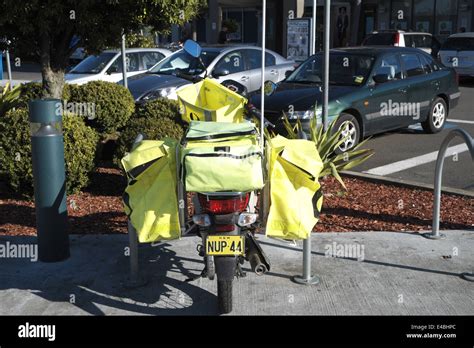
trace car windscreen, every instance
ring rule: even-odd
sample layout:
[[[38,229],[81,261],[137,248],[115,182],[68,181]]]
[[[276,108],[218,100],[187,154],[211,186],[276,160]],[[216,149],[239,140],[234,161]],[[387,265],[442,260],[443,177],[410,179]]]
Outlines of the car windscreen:
[[[445,50],[466,51],[474,51],[474,38],[464,37],[455,37],[451,38],[448,38],[443,45],[442,44],[441,50]]]
[[[329,84],[342,85],[360,86],[366,81],[372,69],[373,64],[375,60],[375,56],[353,54],[349,53],[330,53],[329,80]],[[320,53],[311,57],[297,68],[284,82],[314,84],[321,84],[323,80],[323,57]]]
[[[105,67],[116,54],[112,52],[108,52],[106,53],[102,53],[97,56],[93,55],[88,57],[81,62],[68,73],[83,74],[96,74],[102,71]]]
[[[378,34],[373,34],[368,36],[363,42],[363,45],[369,46],[376,45],[385,45],[383,46],[390,45],[394,45],[395,39],[395,34],[393,33],[376,33]]]
[[[190,75],[198,75],[202,73],[219,54],[219,52],[215,51],[209,51],[203,50],[201,54],[202,65],[198,58],[194,58],[183,50],[179,50],[181,51],[176,52],[163,60],[149,70],[150,73],[165,74],[173,74],[178,70],[182,73]]]

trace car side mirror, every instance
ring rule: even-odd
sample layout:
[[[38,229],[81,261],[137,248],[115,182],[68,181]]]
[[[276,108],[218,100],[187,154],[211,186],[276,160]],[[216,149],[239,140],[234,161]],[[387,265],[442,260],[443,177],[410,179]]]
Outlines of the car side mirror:
[[[226,76],[230,74],[230,71],[228,69],[222,68],[216,68],[218,69],[214,69],[212,75],[215,77],[219,77]]]
[[[273,95],[278,86],[277,85],[277,84],[272,81],[266,81],[264,84],[264,94],[267,96],[269,96]]]
[[[390,79],[388,74],[378,74],[373,76],[373,79],[376,84],[380,84],[388,82]]]
[[[107,68],[106,74],[111,75],[113,73],[118,73],[118,68],[115,66],[111,66],[111,68],[110,66],[108,70]]]
[[[388,82],[388,81],[392,80],[395,74],[395,68],[391,66],[382,66],[377,70],[375,75],[371,78],[373,79],[375,83],[379,84]]]

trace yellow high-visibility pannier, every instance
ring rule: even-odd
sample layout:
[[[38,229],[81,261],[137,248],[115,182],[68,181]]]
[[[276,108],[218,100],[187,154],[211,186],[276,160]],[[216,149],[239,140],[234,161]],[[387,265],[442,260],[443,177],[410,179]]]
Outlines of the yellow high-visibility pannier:
[[[270,198],[271,202],[266,227],[266,236],[292,240],[306,239],[319,219],[315,215],[315,208],[320,212],[322,204],[322,196],[317,197],[317,207],[313,207],[313,198],[320,187],[318,180],[319,173],[324,168],[314,142],[306,140],[294,139],[288,139],[280,135],[271,140],[267,147],[269,162]]]
[[[212,79],[204,79],[198,83],[189,85],[177,91],[179,106],[182,117],[185,122],[198,121],[230,122],[239,123],[243,121],[244,113],[244,106],[247,102],[247,99],[234,92]]]
[[[170,240],[179,238],[181,234],[178,210],[176,163],[176,151],[177,141],[166,137],[164,141],[146,140],[141,142],[128,154],[121,161],[128,178],[128,185],[123,195],[124,209],[132,225],[137,232],[139,242],[144,243],[162,240]]]

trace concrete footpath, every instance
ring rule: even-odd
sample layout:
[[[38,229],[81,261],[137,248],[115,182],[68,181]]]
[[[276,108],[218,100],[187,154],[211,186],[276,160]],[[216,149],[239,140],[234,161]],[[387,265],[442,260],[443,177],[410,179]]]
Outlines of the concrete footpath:
[[[376,232],[330,233],[314,234],[312,240],[313,249],[312,268],[322,281],[318,285],[304,286],[293,283],[291,277],[302,272],[302,243],[292,244],[260,236],[259,240],[272,263],[271,271],[263,276],[257,276],[248,270],[247,277],[234,281],[234,315],[474,315],[474,283],[463,279],[460,274],[467,271],[474,272],[474,231],[447,231],[447,240],[429,240],[416,233]],[[186,283],[186,279],[201,272],[203,265],[195,250],[199,238],[187,237],[177,241],[140,246],[140,265],[142,273],[148,280],[148,284],[139,289],[128,289],[123,284],[129,270],[127,251],[128,235],[71,236],[71,258],[61,263],[47,264],[24,258],[6,257],[0,259],[0,315],[217,315],[216,292],[217,282],[201,278]],[[0,236],[0,245],[12,247],[35,242],[34,237],[12,237]],[[332,252],[342,257],[330,257],[326,254]]]

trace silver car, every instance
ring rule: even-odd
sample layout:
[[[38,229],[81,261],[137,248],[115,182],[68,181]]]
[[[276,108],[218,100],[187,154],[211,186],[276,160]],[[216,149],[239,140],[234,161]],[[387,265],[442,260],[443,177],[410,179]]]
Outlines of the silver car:
[[[467,76],[474,77],[474,32],[468,32],[464,33],[461,33],[450,35],[439,51],[439,56],[442,63],[446,66],[453,67],[460,76]]]
[[[176,99],[176,90],[186,85],[190,84],[189,80],[181,78],[180,74],[203,77],[206,75],[221,82],[228,80],[236,81],[245,86],[248,92],[257,91],[261,86],[261,48],[253,46],[235,46],[231,47],[203,47],[201,57],[202,63],[197,59],[192,57],[183,50],[179,50],[161,61],[147,72],[128,79],[128,87],[138,104],[161,97]],[[266,50],[265,80],[270,80],[276,83],[284,79],[288,71],[294,70],[295,62],[287,59],[272,51]]]
[[[122,63],[120,50],[106,50],[98,55],[92,55],[86,58],[73,68],[65,76],[66,83],[77,84],[84,84],[88,82],[98,80],[112,82],[117,82],[122,80]],[[172,52],[168,50],[160,48],[127,48],[126,55],[127,75],[131,76],[145,72],[165,57],[169,56]]]

